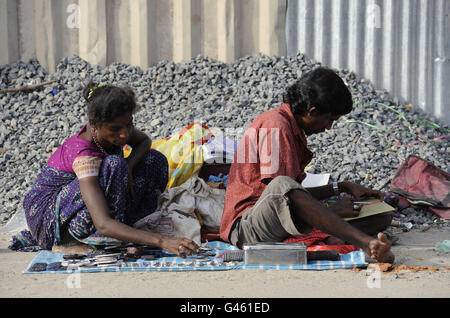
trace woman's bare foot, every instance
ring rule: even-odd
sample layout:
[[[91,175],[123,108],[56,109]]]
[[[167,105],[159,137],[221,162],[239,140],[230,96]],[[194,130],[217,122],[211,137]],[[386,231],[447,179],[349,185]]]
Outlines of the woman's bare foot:
[[[61,245],[53,245],[52,250],[53,253],[72,254],[78,254],[85,255],[89,252],[93,251],[94,249],[90,246],[86,244],[80,243],[67,243],[69,244]]]
[[[373,259],[380,263],[393,263],[395,258],[393,254],[390,249],[392,245],[387,238],[386,234],[379,232],[377,238],[370,241],[368,245],[368,255]]]
[[[95,249],[90,246],[82,243],[76,240],[67,232],[68,231],[62,233],[62,239],[60,244],[58,245],[53,245],[52,250],[52,252],[56,253],[71,254],[80,254],[85,255],[89,252],[94,250]]]

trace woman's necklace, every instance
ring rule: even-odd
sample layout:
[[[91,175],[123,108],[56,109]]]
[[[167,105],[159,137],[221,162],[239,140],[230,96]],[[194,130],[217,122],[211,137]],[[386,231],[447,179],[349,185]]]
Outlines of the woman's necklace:
[[[93,140],[95,144],[99,149],[101,152],[107,156],[110,154],[104,150],[101,146],[97,140],[95,130],[95,128],[91,128],[91,132],[93,137]]]

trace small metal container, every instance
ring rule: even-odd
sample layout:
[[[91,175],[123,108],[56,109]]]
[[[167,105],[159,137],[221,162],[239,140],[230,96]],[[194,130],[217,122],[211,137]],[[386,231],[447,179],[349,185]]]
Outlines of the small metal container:
[[[307,247],[305,243],[296,243],[266,242],[262,243],[243,244],[244,256],[244,263],[247,264],[307,264]]]

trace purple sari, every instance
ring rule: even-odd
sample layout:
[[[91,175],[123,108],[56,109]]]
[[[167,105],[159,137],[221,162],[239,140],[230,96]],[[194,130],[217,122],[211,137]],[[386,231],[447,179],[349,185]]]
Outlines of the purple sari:
[[[82,198],[78,180],[75,174],[57,169],[47,165],[43,168],[30,192],[26,195],[23,204],[28,225],[30,232],[26,231],[17,236],[10,248],[24,251],[37,249],[31,245],[37,245],[42,249],[51,249],[53,245],[61,243],[61,233],[68,231],[76,240],[95,245],[101,245],[120,242],[113,239],[101,236],[96,230],[88,210]],[[128,164],[121,156],[113,155],[104,158],[99,172],[99,184],[105,195],[110,211],[111,218],[128,225],[132,225],[138,220],[156,211],[158,196],[164,191],[168,181],[168,165],[166,157],[158,151],[151,149],[146,156],[133,170],[133,180],[134,200],[130,199],[127,191],[128,179]]]

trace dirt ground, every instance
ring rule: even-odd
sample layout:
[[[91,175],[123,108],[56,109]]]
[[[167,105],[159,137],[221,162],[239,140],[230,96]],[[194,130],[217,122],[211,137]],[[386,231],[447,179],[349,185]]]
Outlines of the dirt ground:
[[[448,298],[450,294],[450,253],[444,253],[435,248],[436,243],[450,238],[450,228],[442,229],[430,229],[425,232],[413,231],[396,234],[399,239],[393,250],[396,257],[395,266],[386,272],[382,272],[371,266],[366,269],[317,271],[273,270],[234,270],[215,272],[159,272],[89,273],[79,274],[76,284],[69,274],[22,274],[37,253],[13,252],[7,248],[11,235],[0,234],[0,298],[95,298],[99,297],[114,298],[261,298],[370,298],[412,298]],[[72,283],[67,282],[72,279]]]

